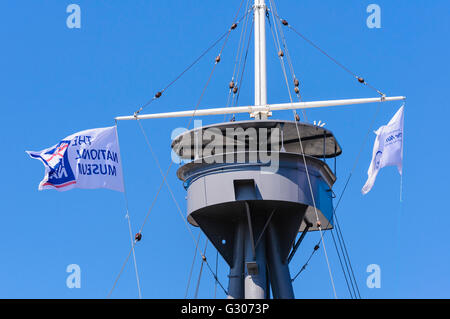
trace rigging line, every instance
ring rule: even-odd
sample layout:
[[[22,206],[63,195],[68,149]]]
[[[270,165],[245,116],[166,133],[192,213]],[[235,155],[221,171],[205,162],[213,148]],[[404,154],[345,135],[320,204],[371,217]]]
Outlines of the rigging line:
[[[301,33],[298,31],[284,20],[280,17],[276,15],[278,19],[280,19],[282,23],[308,43],[315,48],[324,55],[345,71],[360,81],[360,83],[364,84],[373,90],[377,92],[380,96],[385,96],[385,94],[370,84],[341,63],[334,58],[316,44]],[[282,22],[284,21],[285,23]]]
[[[197,240],[196,245],[194,252],[194,255],[190,271],[188,279],[188,281],[185,294],[185,299],[187,298],[188,292],[190,286],[190,282],[192,277],[193,270],[195,262],[196,259],[198,246],[201,234],[201,232],[200,230],[198,236]]]
[[[142,295],[140,285],[140,280],[138,272],[136,258],[134,246],[133,236],[132,231],[130,218],[128,208],[128,204],[126,204],[127,208],[127,211],[126,216],[128,221],[128,225],[131,243],[133,259],[136,277],[138,290],[139,299],[142,299]],[[125,195],[125,190],[124,193]]]
[[[300,133],[299,126],[298,128],[298,123],[295,119],[296,112],[293,110],[295,125],[296,123],[296,128],[299,139],[299,143],[301,148],[302,155],[308,182],[310,192],[314,207],[314,209],[316,217],[316,222],[318,223],[319,222],[319,218],[318,213],[311,182],[308,167],[306,162],[306,158],[303,147],[302,139]],[[335,298],[337,299],[336,289],[335,288],[333,276],[331,271],[331,267],[329,261],[325,244],[323,234],[322,227],[321,229],[320,223],[318,226],[322,243],[322,245],[324,252],[326,260],[330,278]],[[292,104],[292,98],[289,90],[290,99]]]
[[[294,282],[297,278],[306,268],[306,267],[309,263],[312,257],[317,250],[318,249],[314,249],[310,255],[306,262],[298,272],[291,280],[291,282]],[[315,247],[317,247],[316,245]]]
[[[241,29],[241,31],[237,49],[236,54],[233,72],[232,79],[231,81],[235,81],[236,69],[238,62],[240,63],[241,54],[241,50],[243,34],[245,34],[246,31],[248,16],[247,14],[244,20],[244,25]],[[227,108],[230,104],[230,100],[232,95],[232,90],[234,89],[230,87],[229,89],[226,106]],[[228,114],[224,114],[224,122],[226,121],[227,115]],[[248,0],[247,1],[246,9],[248,6]]]
[[[147,135],[139,119],[137,119],[137,121],[140,127],[145,139],[147,144],[156,163],[165,184],[176,206],[177,210],[185,225],[195,244],[195,242],[196,242],[193,234],[191,229],[188,224],[187,219],[184,217],[180,207],[172,190],[166,179],[167,175],[168,174],[165,175],[161,168],[159,161],[156,156],[151,145]],[[207,265],[211,273],[215,279],[226,293],[226,291],[218,280],[216,275],[212,270],[205,256],[203,254],[202,257]],[[173,162],[172,161],[170,166],[171,166]],[[198,246],[197,249],[199,249]]]
[[[333,241],[338,257],[339,261],[345,280],[347,286],[351,299],[354,299],[352,292],[352,289],[353,289],[353,292],[356,296],[356,293],[352,283],[351,281],[352,288],[351,290],[350,287],[350,285],[348,280],[347,277],[347,273],[342,262],[341,258],[340,253],[337,246],[334,235],[333,234],[333,229],[330,230]],[[348,272],[348,268],[347,266],[347,270]],[[348,274],[349,276],[351,275],[349,274]],[[349,279],[351,280],[351,278]]]
[[[347,256],[354,282],[355,282],[356,288],[358,292],[359,298],[361,298],[361,296],[357,282],[355,276],[353,269],[347,249],[342,232],[339,221],[336,214],[334,212],[334,217],[336,221],[336,224],[337,234],[341,236],[341,240],[338,236],[338,239],[343,241],[342,242],[343,250],[341,246],[341,248],[346,255]],[[366,143],[368,136],[375,121],[375,119],[379,112],[381,108],[381,103],[379,103],[377,110],[374,116],[367,132],[362,146],[359,151],[358,156],[353,167],[346,184],[338,203],[339,205],[340,199],[341,199],[344,192],[352,175],[351,174],[355,168],[358,161],[363,148]]]
[[[233,72],[233,79],[235,78],[236,72],[236,67],[238,71],[240,68],[240,60],[241,62],[243,48],[245,35],[247,30],[248,25],[247,23],[250,15],[246,15],[244,23],[244,25],[241,29],[237,52],[236,53],[235,62]],[[246,7],[247,11],[248,9],[249,0],[247,0]]]
[[[132,251],[134,264],[136,279],[137,283],[138,293],[139,299],[142,299],[142,296],[140,284],[140,280],[137,266],[136,257],[135,253],[133,236],[132,232],[131,223],[129,212],[129,206],[125,182],[124,175],[122,172],[122,180],[124,191],[123,193],[124,195],[126,211],[126,216],[128,223],[129,232]],[[116,129],[116,139],[117,139],[119,154],[120,152],[120,147],[118,133],[118,125],[117,121],[115,121]]]
[[[223,39],[229,35],[232,30],[231,28],[225,32],[211,45],[205,50],[187,67],[175,78],[165,86],[162,90],[157,93],[161,94],[167,90],[170,87],[177,81],[188,71],[195,65],[211,50]],[[154,96],[154,97],[141,106],[135,113],[135,115],[139,114],[143,109],[149,105],[155,100],[159,98],[159,96]],[[236,20],[237,13],[236,15],[233,22],[238,23],[244,18],[248,15],[248,12],[238,20]]]
[[[274,15],[272,15],[272,18],[276,27],[276,29],[278,29],[283,43],[283,47],[285,48],[287,58],[290,69],[293,76],[295,79],[295,74],[293,66],[290,57],[289,51],[287,47],[287,44],[279,19],[275,20]],[[272,11],[276,14],[277,14],[277,9],[275,1],[269,0],[270,6]]]
[[[298,125],[298,121],[295,118],[297,113],[295,109],[293,109],[294,120],[296,127],[297,134],[299,139],[299,143],[301,151],[303,157],[303,161],[307,177],[310,192],[313,203],[315,213],[316,217],[316,220],[319,230],[323,248],[326,260],[333,291],[335,299],[337,299],[337,296],[333,277],[324,240],[323,235],[322,229],[319,223],[319,218],[318,213],[311,182],[309,172],[303,147],[302,139]],[[285,68],[284,63],[282,56],[279,56],[288,92],[289,96],[290,102],[293,103],[291,92],[289,87]]]
[[[241,33],[240,45],[240,49],[237,67],[236,72],[236,79],[238,82],[239,78],[239,71],[241,67],[242,59],[246,41],[245,42],[245,37],[246,37],[249,24],[250,16],[248,14],[245,20],[243,29],[243,33]],[[249,0],[247,3],[247,10],[251,11],[252,10],[248,8],[248,6]],[[235,75],[233,71],[233,76]],[[252,19],[253,21],[253,17],[252,15]]]
[[[109,293],[107,297],[108,298],[109,298],[113,291],[119,279],[120,278],[125,266],[127,263],[136,244],[135,240],[123,264],[119,273],[116,278],[112,288]],[[162,181],[157,192],[153,201],[146,216],[139,232],[140,234],[155,204],[161,190],[164,184],[164,181]]]
[[[150,207],[147,213],[143,223],[138,233],[142,233],[142,230],[147,221],[150,214],[152,210],[161,191],[165,181],[165,179],[163,179],[156,194]],[[112,288],[109,293],[107,297],[108,298],[109,298],[113,291],[119,279],[120,278],[125,266],[127,263],[131,254],[134,249],[136,242],[134,241],[130,250],[127,256],[117,277],[116,278]],[[167,176],[170,169],[171,164],[167,172],[166,171],[166,176]]]
[[[198,278],[195,292],[194,297],[194,299],[198,299],[198,294],[200,283],[201,278],[203,269],[204,263],[206,260],[207,259],[203,257],[205,256],[208,242],[208,238],[205,238],[205,244],[204,251],[202,255],[202,260]]]
[[[217,62],[216,62],[209,76],[208,80],[203,88],[202,94],[201,95],[195,107],[194,112],[194,113],[190,118],[187,125],[187,129],[189,129],[193,119],[202,99],[207,87],[208,87],[210,81],[217,65]],[[163,180],[158,191],[157,197],[161,189],[165,182],[169,172],[172,166],[173,162],[171,161],[165,175],[163,175]],[[145,218],[144,223],[141,227],[141,231],[144,226],[150,212],[150,210]],[[226,41],[225,42],[220,51],[219,56],[220,56],[224,48]],[[141,130],[144,132],[144,136],[146,136],[142,126],[138,120],[139,125],[141,126]],[[230,30],[228,30],[226,35],[229,35],[231,31],[231,27]],[[246,16],[248,13],[247,11]],[[154,202],[152,205],[153,206]]]
[[[245,38],[247,33],[248,27],[248,22],[250,19],[250,15],[248,14],[247,15],[244,21],[244,26],[242,27],[239,41],[239,45],[238,50],[236,55],[236,59],[234,67],[232,81],[236,81],[235,82],[234,86],[238,88],[238,95],[241,89],[240,85],[242,74],[239,78],[239,71],[241,67],[242,57],[244,51],[245,45]],[[236,92],[234,92],[235,88],[230,87],[228,96],[227,107],[228,107],[230,102],[229,100],[232,95],[231,104],[233,104],[236,96]],[[252,9],[249,9],[249,4],[250,0],[247,0],[246,7],[247,12],[249,13]],[[225,122],[228,116],[226,113],[224,116],[224,120]],[[230,116],[233,120],[234,115]]]
[[[253,17],[252,20],[249,36],[247,44],[246,54],[245,52],[243,67],[241,71],[240,82],[241,84],[234,102],[232,106],[236,106],[238,102],[242,88],[243,84],[243,80],[245,73],[244,73],[248,56],[248,54],[250,46],[250,42],[252,38],[254,25],[253,22]]]
[[[303,156],[303,160],[307,177],[308,182],[312,200],[313,200],[315,214],[316,216],[316,221],[319,222],[319,218],[318,216],[316,204],[312,187],[309,173],[303,148],[300,132],[298,127],[298,123],[295,119],[295,117],[296,113],[294,109],[293,114],[294,112],[294,119],[296,126],[297,132],[299,139],[299,143],[301,147],[301,151]],[[323,232],[321,227],[320,225],[318,226],[322,243],[322,245],[326,259],[327,264],[330,278],[335,298],[337,299],[337,296],[333,278],[329,261],[327,253],[323,236]],[[291,104],[292,102],[292,97],[291,99]]]
[[[115,280],[113,285],[106,298],[109,299],[114,289],[115,288],[118,281],[132,253],[134,247],[134,243],[133,242],[133,247],[130,249],[128,254],[120,270],[118,275]]]
[[[230,101],[230,99],[232,94],[232,90],[230,87],[227,99],[227,103],[226,105],[228,108]],[[223,120],[225,123],[227,116],[227,114],[224,114],[224,118]]]
[[[249,0],[247,0],[246,9],[247,14],[245,16],[244,21],[244,25],[241,29],[240,38],[239,37],[238,48],[236,54],[233,72],[232,79],[232,81],[235,81],[236,71],[236,66],[238,71],[239,70],[242,57],[243,43],[243,38],[244,38],[247,31],[248,22],[249,16],[248,6]],[[232,94],[233,90],[234,89],[230,87],[229,89],[226,106],[228,107],[230,105],[230,101]],[[224,122],[225,122],[227,118],[227,114],[225,114],[224,117]],[[239,61],[239,65],[238,67],[238,63]]]
[[[196,64],[211,50],[230,32],[228,30],[224,33],[210,46],[196,59],[173,80],[160,91],[162,93],[168,89],[170,87],[178,80],[189,70]],[[152,99],[147,102],[136,111],[136,114],[139,114],[143,109],[149,105],[155,100],[158,98],[154,96]]]
[[[168,176],[164,176],[164,172],[162,170],[161,166],[157,157],[153,150],[147,135],[139,119],[137,121],[142,132],[144,136],[145,140],[153,158],[156,163],[161,175],[174,203],[175,203],[177,210],[185,223],[188,230],[195,244],[196,241],[191,229],[189,227],[187,223],[187,221],[184,217],[181,209],[172,190],[172,189],[168,183],[166,177]]]
[[[285,49],[286,53],[287,61],[291,71],[292,79],[294,82],[294,86],[295,84],[296,86],[295,81],[298,81],[297,77],[296,77],[289,50],[288,49],[287,44],[281,24],[279,20],[280,19],[275,20],[275,16],[272,13],[272,18],[274,22],[275,26],[275,32],[277,36],[277,40],[278,38],[278,34],[277,30],[279,30],[280,36],[282,40],[284,49]],[[302,102],[302,97],[300,93],[300,90],[296,91],[295,91],[297,98],[299,102]],[[306,110],[301,109],[301,113],[302,113],[304,119],[308,122],[308,119],[306,114]],[[274,13],[276,14],[277,12],[276,4],[270,0],[271,9],[273,4]]]
[[[226,295],[228,295],[228,292],[227,291],[222,284],[218,279],[217,274],[214,273],[205,256],[205,262],[211,273],[213,275],[216,282],[221,288],[225,294]]]
[[[339,206],[345,192],[353,175],[354,170],[355,170],[358,163],[363,150],[367,142],[370,133],[381,108],[381,103],[378,103],[378,108],[377,108],[375,113],[371,120],[371,122],[362,142],[356,157],[355,161],[349,174],[344,185],[344,187],[339,197],[336,205],[333,210],[333,217],[336,217],[336,211]],[[330,221],[329,220],[326,228],[330,225]]]
[[[278,30],[278,24],[274,17],[274,14],[272,14],[272,19],[274,23],[275,32],[275,34],[271,24],[269,24],[272,35],[273,40],[279,54],[280,51],[281,53],[281,45],[280,43],[277,28]],[[284,45],[287,55],[288,59],[288,63],[290,66],[293,79],[294,80],[296,79],[292,64],[290,61],[290,58],[286,43],[282,44]],[[283,56],[279,56],[280,58],[280,62],[282,65],[283,73],[287,81],[287,77],[284,65],[284,61]],[[302,109],[301,111],[304,118],[307,122],[307,119],[306,112]],[[302,101],[301,97],[299,93],[296,93],[297,97],[300,102]],[[271,9],[272,13],[273,12],[272,8],[272,1],[269,2]],[[280,35],[281,33],[281,28],[280,26]],[[274,7],[276,5],[274,4],[273,4]],[[288,86],[287,82],[286,84]],[[270,17],[269,20],[270,22]]]
[[[218,251],[216,248],[216,258],[215,271],[217,277],[218,271]],[[215,281],[214,299],[216,299],[217,293],[217,281]]]
[[[359,298],[361,299],[361,297],[359,289],[354,273],[353,269],[348,252],[346,246],[343,236],[341,228],[339,222],[337,218],[337,215],[335,215],[335,217],[337,229],[338,240],[341,241],[342,241],[342,245],[344,249],[342,250],[344,254],[344,257],[346,257],[348,261],[348,264],[350,268],[349,274],[351,274],[354,284],[355,282],[356,289],[358,293]]]

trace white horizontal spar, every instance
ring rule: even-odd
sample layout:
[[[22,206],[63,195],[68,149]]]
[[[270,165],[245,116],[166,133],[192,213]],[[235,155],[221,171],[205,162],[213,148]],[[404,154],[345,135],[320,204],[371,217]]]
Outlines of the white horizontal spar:
[[[250,113],[273,111],[295,109],[304,109],[337,106],[342,106],[360,104],[382,102],[405,100],[407,98],[403,96],[398,96],[394,97],[365,98],[355,99],[347,99],[322,101],[300,102],[291,103],[271,104],[259,106],[250,106],[228,107],[203,109],[172,112],[148,114],[139,115],[123,116],[116,117],[115,120],[130,120],[145,119],[168,118],[216,115],[242,113]]]

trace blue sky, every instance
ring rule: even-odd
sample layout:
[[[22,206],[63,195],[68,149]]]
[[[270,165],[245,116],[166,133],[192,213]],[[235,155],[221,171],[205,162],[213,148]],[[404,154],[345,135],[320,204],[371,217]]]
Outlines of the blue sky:
[[[107,190],[37,191],[44,172],[42,164],[28,157],[24,150],[40,150],[55,144],[64,137],[81,130],[114,125],[114,116],[131,114],[175,77],[230,26],[240,1],[145,1],[60,1],[10,1],[4,2],[0,11],[0,88],[2,120],[0,131],[2,181],[0,185],[2,217],[0,225],[0,298],[106,298],[128,252],[130,243],[123,194]],[[370,136],[337,212],[363,298],[448,298],[450,256],[446,228],[450,220],[446,203],[448,173],[442,161],[449,155],[447,144],[449,45],[448,1],[398,0],[376,0],[381,9],[382,29],[369,29],[366,25],[368,1],[292,1],[277,1],[278,11],[293,26],[318,44],[346,66],[388,95],[406,95],[403,202],[399,201],[399,175],[394,167],[383,168],[370,194],[362,197],[360,190],[366,178],[374,137]],[[143,296],[147,298],[183,298],[194,253],[194,243],[168,192],[164,189],[151,213],[136,251]],[[375,97],[374,92],[360,84],[293,33],[286,32],[288,46],[305,100]],[[142,223],[158,188],[161,178],[137,124],[133,122],[119,123],[120,142],[133,231],[137,231]],[[340,195],[378,104],[307,111],[308,119],[325,121],[344,149],[338,160],[335,192]],[[189,109],[196,104],[218,51],[218,46],[144,112],[162,112]],[[321,249],[294,284],[296,298],[333,298],[325,257]],[[200,107],[225,106],[240,28],[231,37]],[[167,119],[142,122],[164,171],[170,163],[171,130],[186,125],[188,119]],[[272,40],[268,36],[268,103],[287,102],[288,97]],[[137,298],[134,269],[130,259],[112,294],[112,298]],[[325,240],[339,299],[349,297],[331,238],[328,234]],[[310,233],[291,264],[291,273],[297,272],[306,260],[318,238],[318,233]],[[250,58],[240,99],[240,105],[253,103],[252,62]],[[81,6],[81,29],[68,29],[66,8],[71,2]],[[367,268],[371,263],[381,266],[381,289],[370,289],[366,286]],[[66,266],[77,263],[81,269],[81,289],[68,289]],[[382,105],[373,129],[387,123],[401,104],[387,103]],[[204,269],[199,292],[199,298],[213,298],[215,280]],[[173,169],[168,180],[181,207],[185,209],[185,192]],[[228,268],[219,258],[219,278],[226,287]],[[189,296],[194,294],[200,263],[197,258]],[[292,119],[292,112],[278,112],[273,118]],[[206,256],[215,265],[215,250],[209,245]],[[205,117],[204,124],[221,121],[222,117]],[[225,297],[218,288],[217,298]],[[243,113],[238,120],[249,118]]]

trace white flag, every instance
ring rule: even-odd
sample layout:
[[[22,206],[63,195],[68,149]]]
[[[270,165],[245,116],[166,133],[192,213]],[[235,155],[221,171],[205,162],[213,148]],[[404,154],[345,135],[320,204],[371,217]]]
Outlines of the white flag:
[[[371,163],[368,170],[368,178],[362,189],[362,194],[366,194],[370,191],[374,184],[378,173],[380,169],[386,166],[397,166],[399,173],[402,174],[403,144],[403,131],[404,105],[397,112],[387,125],[381,126],[375,133],[377,136],[374,145]]]
[[[57,144],[51,147],[38,152],[26,151],[32,158],[39,159],[45,166],[45,174],[44,178],[39,185],[39,190],[48,189],[56,189],[59,191],[65,191],[74,188],[94,189],[95,188],[106,188],[122,192],[124,191],[123,184],[122,169],[116,127],[111,127],[92,129],[79,132],[66,137]]]

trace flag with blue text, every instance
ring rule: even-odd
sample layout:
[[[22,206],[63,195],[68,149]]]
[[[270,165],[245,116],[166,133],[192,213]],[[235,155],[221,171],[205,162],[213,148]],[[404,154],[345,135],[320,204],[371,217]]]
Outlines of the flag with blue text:
[[[38,152],[26,151],[33,158],[38,159],[45,165],[45,174],[44,178],[39,185],[39,190],[50,189],[55,189],[59,191],[64,191],[75,188],[93,189],[96,188],[105,188],[123,192],[124,190],[122,172],[122,168],[116,126],[103,128],[91,129],[73,134],[61,140],[60,142],[53,146]]]
[[[378,173],[381,168],[388,166],[397,166],[399,173],[402,174],[403,148],[403,136],[404,106],[402,106],[396,113],[387,125],[382,125],[376,132],[375,130],[376,137],[373,149],[372,160],[368,170],[368,178],[362,189],[362,194],[366,194],[370,191],[374,184]]]

